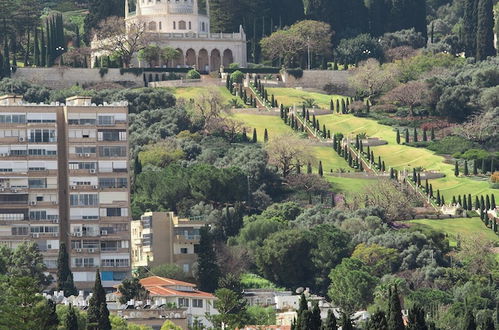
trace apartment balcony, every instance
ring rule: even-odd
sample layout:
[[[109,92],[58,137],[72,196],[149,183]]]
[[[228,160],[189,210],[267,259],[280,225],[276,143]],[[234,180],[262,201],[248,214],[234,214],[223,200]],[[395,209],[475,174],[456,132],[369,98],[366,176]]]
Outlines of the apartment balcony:
[[[71,251],[74,253],[86,255],[87,254],[100,254],[101,250],[100,248],[73,248]]]
[[[199,243],[200,237],[200,235],[187,235],[189,236],[183,235],[175,235],[174,238],[174,242],[177,243]]]
[[[39,233],[31,233],[31,237],[36,239],[37,238],[57,238],[59,237],[59,233],[57,232],[41,232]]]
[[[128,223],[130,218],[129,216],[102,216],[101,215],[100,220],[102,223],[121,223],[126,222]]]

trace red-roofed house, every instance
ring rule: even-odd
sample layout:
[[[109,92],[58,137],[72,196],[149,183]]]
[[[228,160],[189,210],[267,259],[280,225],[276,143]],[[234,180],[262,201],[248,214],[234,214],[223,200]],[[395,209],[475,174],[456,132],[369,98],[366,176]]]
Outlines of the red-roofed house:
[[[140,283],[149,291],[150,297],[155,305],[174,305],[181,308],[186,308],[189,326],[196,318],[206,326],[211,326],[211,323],[206,319],[206,314],[218,314],[218,312],[214,307],[215,296],[209,293],[197,290],[195,284],[157,276],[151,276],[140,280]]]

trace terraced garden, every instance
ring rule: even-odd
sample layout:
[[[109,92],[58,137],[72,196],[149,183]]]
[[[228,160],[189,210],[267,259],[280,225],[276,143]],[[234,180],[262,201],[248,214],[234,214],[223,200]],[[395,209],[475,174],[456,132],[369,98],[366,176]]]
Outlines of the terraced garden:
[[[292,88],[267,88],[268,93],[269,97],[273,94],[280,104],[281,103],[288,107],[295,106],[300,108],[305,98],[315,99],[318,107],[324,109],[329,109],[330,105],[330,101],[332,98],[335,103],[337,99],[345,98],[340,95],[329,95],[315,92],[311,92],[303,90]]]

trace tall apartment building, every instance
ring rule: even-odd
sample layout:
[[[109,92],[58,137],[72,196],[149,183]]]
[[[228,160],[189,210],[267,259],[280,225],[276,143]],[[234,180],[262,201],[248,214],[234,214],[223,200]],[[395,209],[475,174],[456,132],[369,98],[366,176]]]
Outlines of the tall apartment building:
[[[19,96],[0,96],[0,243],[13,248],[25,241],[36,241],[50,273],[55,275],[60,242],[66,242],[76,286],[81,289],[92,288],[96,270],[100,269],[104,287],[111,287],[126,277],[130,272],[130,239],[128,151],[127,133],[128,121],[128,111],[125,103],[97,106],[92,104],[89,97],[74,97],[66,99],[66,104],[25,104]]]
[[[200,237],[199,230],[206,225],[206,221],[202,221],[187,219],[182,219],[174,215],[174,212],[147,212],[141,216],[141,220],[133,220],[131,224],[131,230],[132,240],[131,244],[132,250],[132,267],[135,269],[142,266],[154,266],[164,264],[176,264],[182,268],[184,272],[192,275],[192,270],[193,266],[197,261],[197,248]]]

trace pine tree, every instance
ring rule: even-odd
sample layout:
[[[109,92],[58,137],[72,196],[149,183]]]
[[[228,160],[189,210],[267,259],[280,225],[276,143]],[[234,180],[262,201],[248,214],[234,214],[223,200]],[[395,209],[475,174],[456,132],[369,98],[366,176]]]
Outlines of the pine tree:
[[[464,322],[462,329],[465,330],[476,330],[477,328],[475,318],[471,310],[468,309],[466,312]]]
[[[61,242],[59,248],[59,252],[57,266],[57,290],[63,291],[66,298],[72,295],[77,295],[78,292],[73,282],[73,276],[69,266],[69,256],[67,252],[66,245],[64,242]]]
[[[93,294],[89,301],[89,306],[87,311],[88,325],[87,329],[96,330],[110,330],[111,328],[109,320],[109,312],[107,308],[106,297],[105,291],[102,285],[101,280],[100,273],[98,268],[96,272],[96,277],[93,290]]]
[[[403,324],[401,305],[396,284],[391,291],[390,289],[389,300],[389,306],[388,325],[389,330],[404,330],[404,322]]]
[[[213,244],[212,234],[209,231],[208,227],[204,227],[200,229],[200,236],[198,256],[198,275],[197,280],[199,289],[203,291],[214,292],[217,288],[218,281],[220,277],[220,271],[218,266],[216,262],[216,256]]]
[[[332,310],[330,310],[332,309],[328,310],[327,318],[326,319],[323,326],[323,330],[337,330],[337,321]]]
[[[459,170],[458,163],[456,160],[455,164],[455,168],[454,173],[456,177],[459,176]]]
[[[264,134],[264,142],[268,142],[269,138],[267,129],[265,127]]]
[[[318,175],[319,174],[322,178],[323,174],[322,161],[319,161]]]
[[[400,132],[398,128],[396,131],[396,140],[397,144],[400,144],[401,140],[400,142]]]
[[[476,48],[476,59],[480,61],[486,59],[487,57],[496,55],[496,51],[494,47],[494,21],[493,0],[478,0],[477,21]]]
[[[465,160],[464,165],[464,173],[462,173],[466,176],[468,176],[469,175],[468,164],[467,160]]]
[[[64,323],[64,329],[67,330],[78,330],[78,322],[76,314],[72,304],[69,304],[69,305]]]
[[[252,141],[253,143],[257,143],[257,132],[255,127],[253,131]]]

